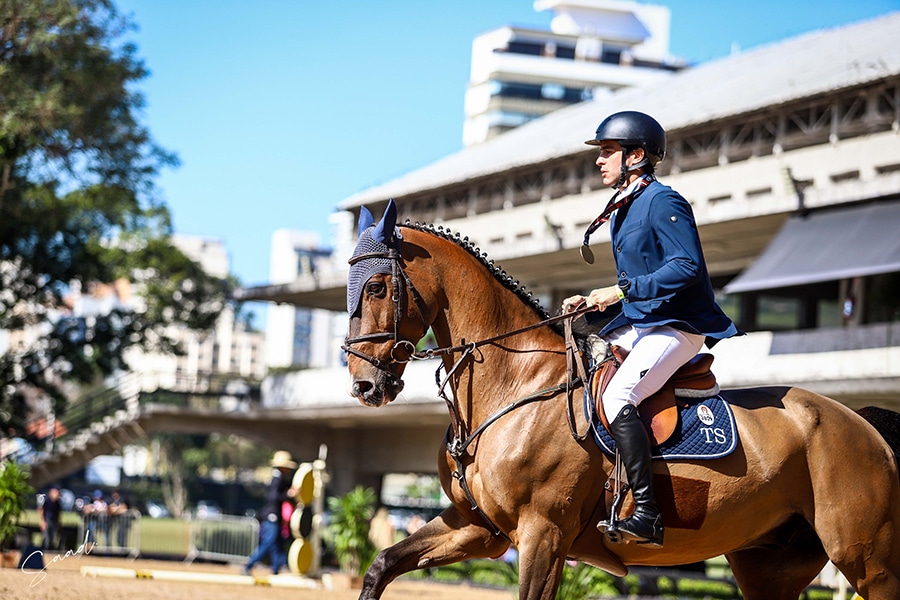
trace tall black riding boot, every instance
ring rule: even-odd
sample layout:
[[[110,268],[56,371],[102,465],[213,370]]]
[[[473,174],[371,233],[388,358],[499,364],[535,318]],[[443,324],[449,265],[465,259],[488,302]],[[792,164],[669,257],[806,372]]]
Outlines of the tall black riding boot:
[[[630,405],[623,408],[610,425],[610,430],[616,442],[634,499],[635,507],[633,514],[616,524],[619,532],[623,535],[640,543],[661,547],[663,543],[664,530],[661,513],[655,499],[652,476],[650,440],[642,422],[635,407]],[[606,521],[598,525],[603,531],[610,526]]]

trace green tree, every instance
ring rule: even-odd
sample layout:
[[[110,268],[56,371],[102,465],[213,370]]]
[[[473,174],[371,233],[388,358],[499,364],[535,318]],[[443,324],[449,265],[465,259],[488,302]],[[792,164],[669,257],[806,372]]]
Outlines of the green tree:
[[[25,399],[36,392],[48,394],[59,413],[66,405],[60,382],[89,382],[126,367],[122,354],[133,345],[152,351],[176,350],[165,329],[176,322],[198,330],[211,328],[225,303],[226,282],[209,277],[170,243],[171,218],[153,183],[161,168],[177,165],[176,157],[159,147],[139,120],[144,100],[135,85],[148,74],[126,37],[132,26],[110,0],[0,0],[0,273],[0,329],[21,333],[0,358],[0,433],[21,435],[27,414]],[[75,285],[83,288],[127,278],[142,300],[138,309],[120,309],[83,319],[67,319],[66,297]]]

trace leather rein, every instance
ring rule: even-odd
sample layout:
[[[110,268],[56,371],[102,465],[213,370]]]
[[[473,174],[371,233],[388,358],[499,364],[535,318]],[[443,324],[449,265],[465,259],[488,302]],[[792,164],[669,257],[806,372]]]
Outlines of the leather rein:
[[[478,505],[467,483],[463,459],[470,445],[492,424],[517,408],[534,401],[550,399],[565,391],[567,396],[567,416],[571,434],[576,441],[582,441],[588,433],[578,433],[573,408],[573,392],[588,381],[581,353],[575,343],[571,328],[571,320],[594,309],[585,307],[546,319],[531,325],[469,343],[462,339],[458,345],[416,351],[414,342],[401,337],[399,333],[401,317],[404,311],[405,286],[415,303],[426,332],[429,327],[425,303],[407,273],[398,250],[391,248],[386,252],[375,252],[358,255],[349,260],[351,265],[366,259],[386,258],[392,260],[392,301],[394,305],[394,330],[364,334],[353,337],[347,336],[341,348],[346,352],[364,360],[396,379],[395,375],[387,368],[392,364],[401,364],[416,360],[425,360],[445,355],[460,354],[441,381],[441,369],[446,369],[443,363],[436,369],[435,376],[439,396],[445,401],[451,420],[446,439],[447,450],[456,463],[456,470],[451,474],[459,483],[472,507],[492,529],[494,534],[508,538]],[[564,320],[567,366],[567,377],[565,382],[534,392],[516,400],[494,412],[473,431],[467,435],[468,426],[460,416],[456,403],[449,398],[445,389],[457,370],[479,347],[556,323]],[[393,341],[388,360],[378,358],[354,348],[353,343]],[[407,354],[407,358],[397,357],[398,349]]]

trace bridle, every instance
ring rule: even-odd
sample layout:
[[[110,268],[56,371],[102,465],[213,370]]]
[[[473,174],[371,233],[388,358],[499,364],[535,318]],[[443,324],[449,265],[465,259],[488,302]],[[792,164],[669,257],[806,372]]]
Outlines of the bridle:
[[[392,364],[402,364],[416,358],[416,344],[400,336],[400,323],[404,312],[406,295],[404,287],[408,290],[415,303],[424,328],[423,335],[430,328],[427,319],[427,308],[421,296],[416,289],[406,271],[399,250],[390,247],[386,252],[374,252],[362,254],[353,257],[348,261],[351,266],[363,260],[380,258],[391,260],[392,276],[392,300],[394,304],[394,331],[376,332],[352,337],[348,334],[341,347],[344,351],[366,361],[395,379],[395,375],[387,368]],[[353,344],[368,342],[383,342],[392,340],[393,344],[389,353],[390,361],[380,359],[355,348]],[[408,352],[408,358],[401,358],[396,355],[399,348]]]
[[[435,374],[439,394],[447,405],[452,421],[447,433],[447,450],[456,463],[456,470],[451,474],[459,483],[472,507],[493,530],[494,534],[507,537],[477,503],[467,483],[463,459],[468,448],[489,426],[508,413],[525,404],[554,397],[565,391],[568,397],[567,410],[571,434],[579,442],[587,435],[578,433],[572,408],[572,392],[587,381],[583,363],[571,332],[571,320],[594,309],[585,307],[542,320],[535,324],[480,340],[447,347],[415,351],[415,343],[401,337],[399,332],[407,290],[415,303],[425,332],[429,327],[424,301],[407,273],[399,250],[390,247],[386,252],[374,252],[357,255],[348,261],[351,266],[363,260],[372,259],[391,259],[392,287],[392,300],[394,304],[394,331],[376,332],[345,338],[342,350],[368,362],[396,381],[398,377],[388,369],[389,365],[433,358],[442,355],[460,353],[452,367],[440,366]],[[518,399],[496,411],[469,434],[465,435],[467,429],[454,402],[446,395],[445,388],[460,365],[468,359],[478,347],[559,322],[565,320],[567,367],[567,380],[558,385],[543,389]],[[388,360],[378,358],[354,348],[353,343],[393,341]],[[395,354],[400,347],[409,353],[405,359]],[[447,372],[442,382],[440,375],[442,367]]]

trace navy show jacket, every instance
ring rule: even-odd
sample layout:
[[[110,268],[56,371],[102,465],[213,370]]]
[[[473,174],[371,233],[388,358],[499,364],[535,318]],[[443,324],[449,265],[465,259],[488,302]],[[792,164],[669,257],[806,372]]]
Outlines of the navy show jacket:
[[[691,206],[679,193],[654,180],[631,202],[617,211],[610,221],[612,246],[619,281],[627,280],[629,284],[621,312],[604,327],[601,335],[628,324],[639,328],[667,325],[686,331],[706,336],[706,344],[711,347],[719,340],[742,333],[716,303]]]

